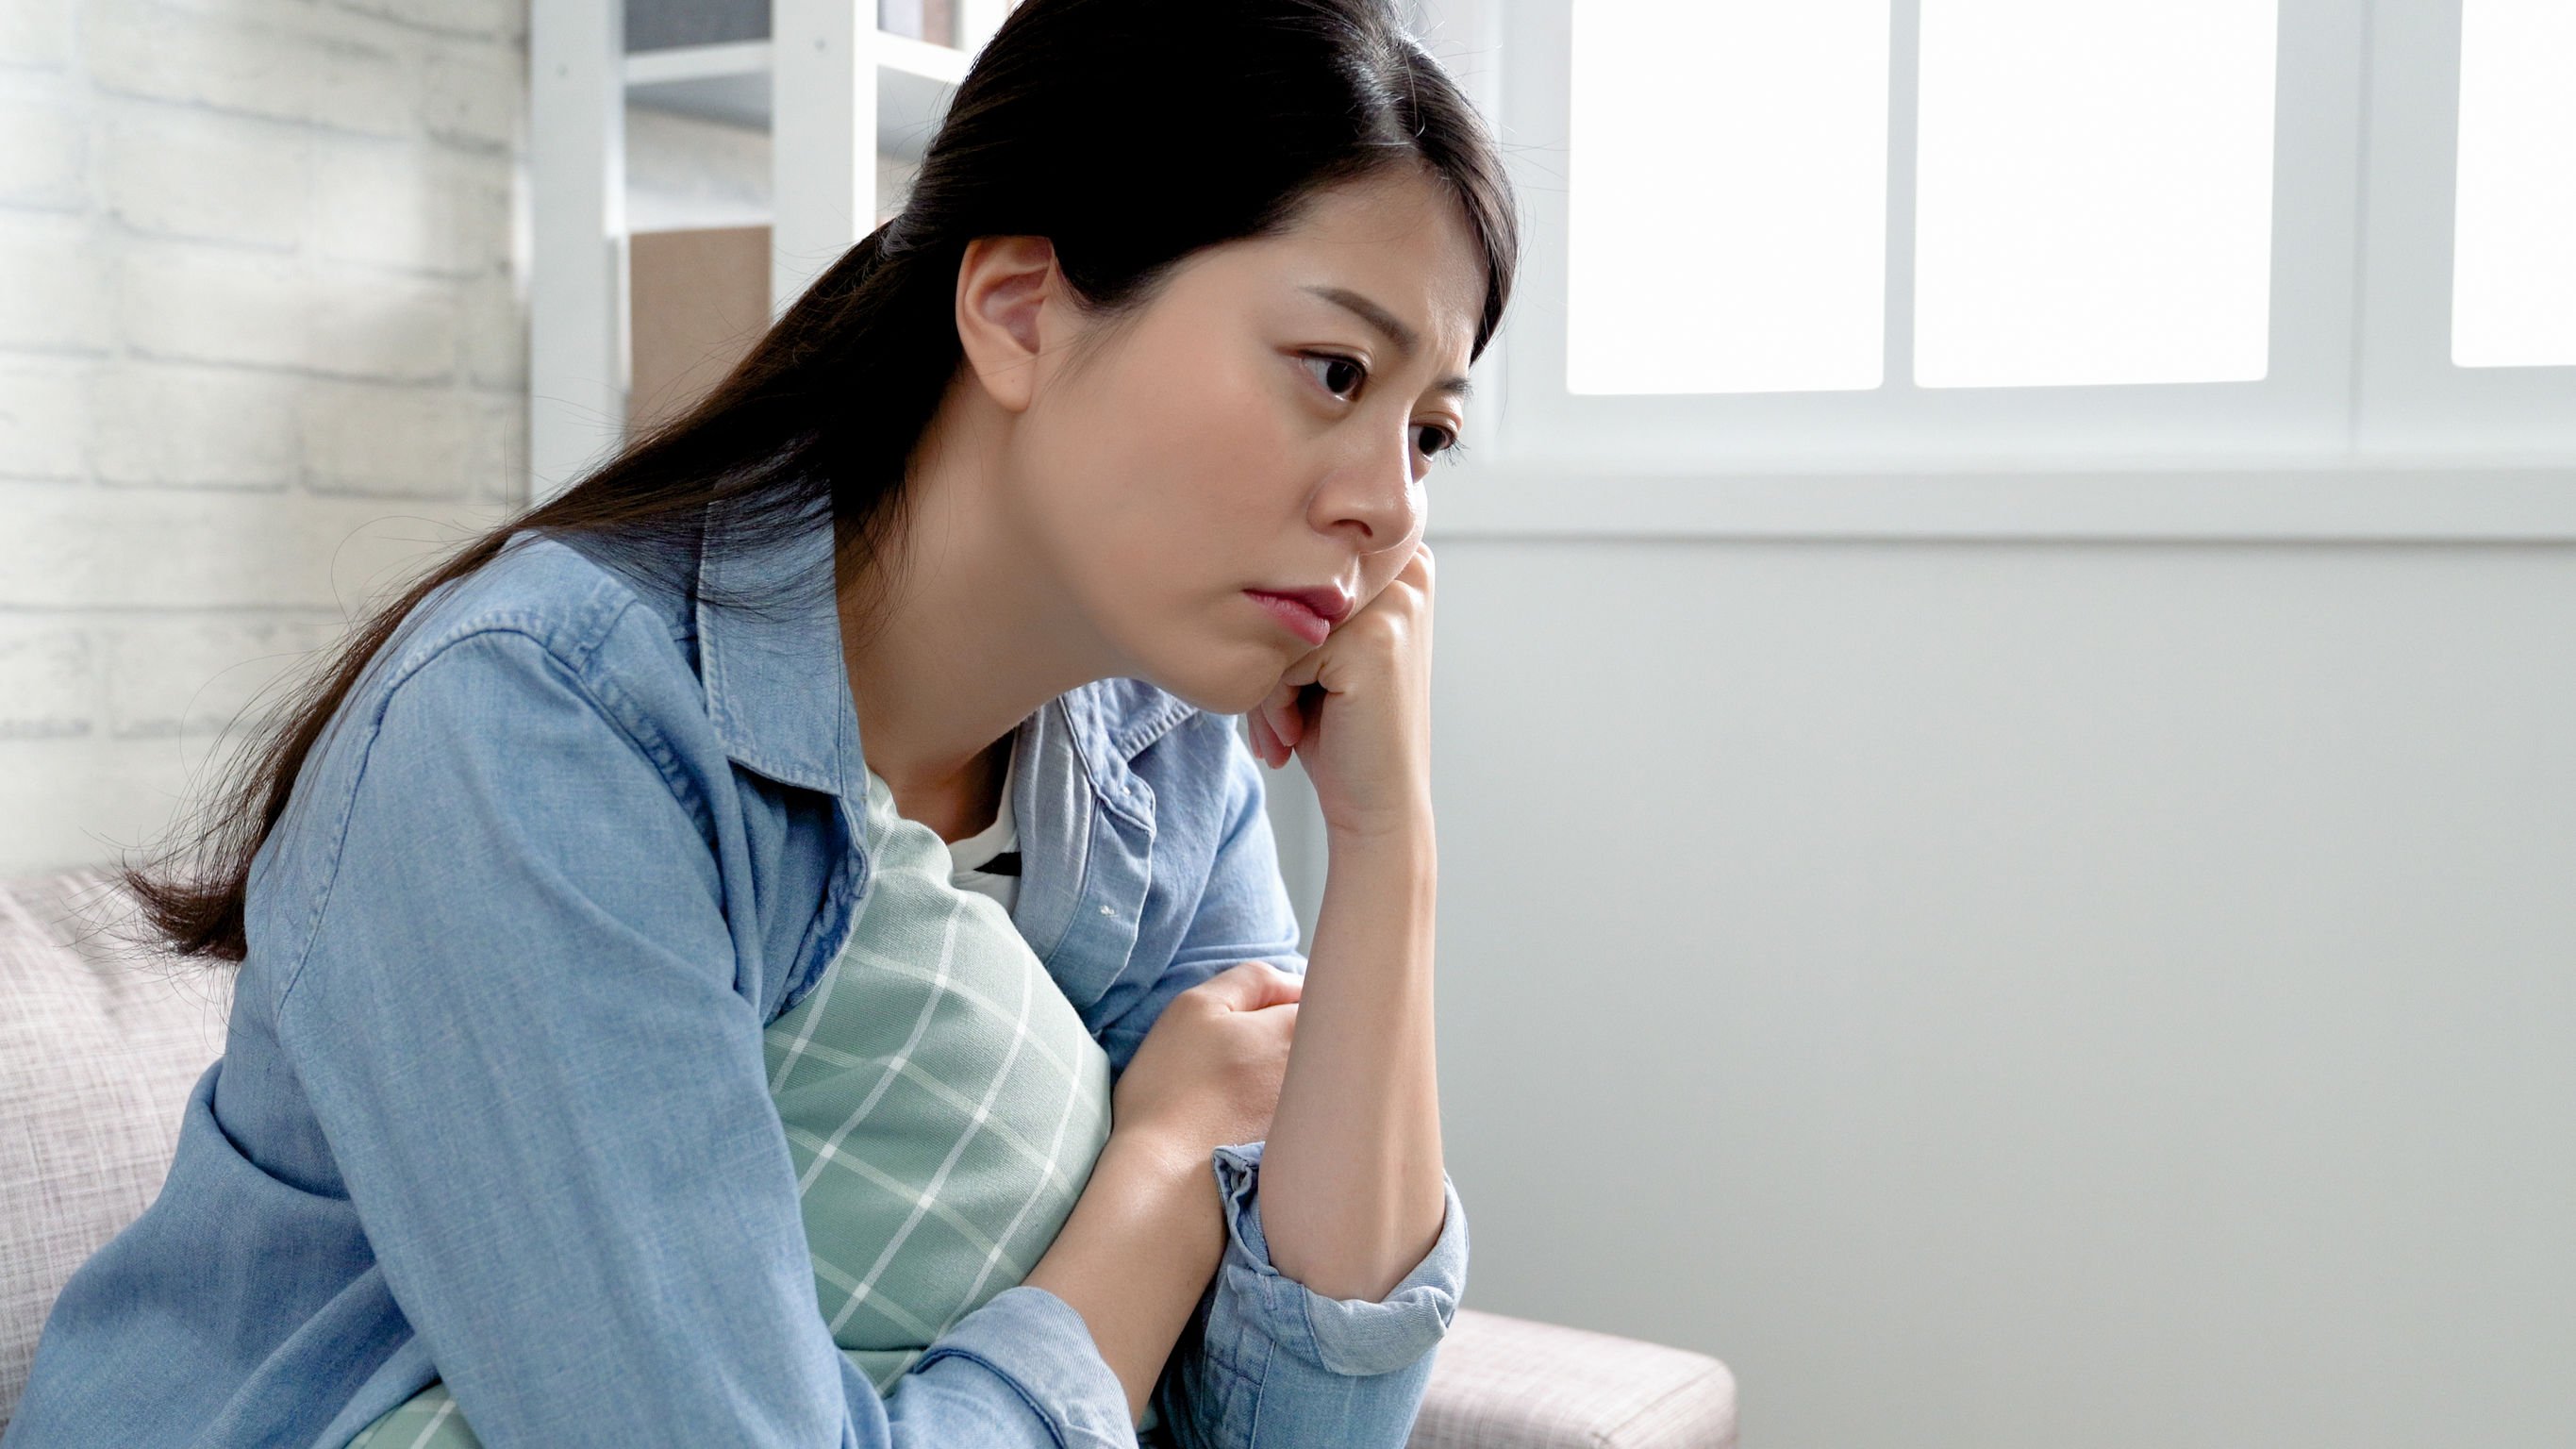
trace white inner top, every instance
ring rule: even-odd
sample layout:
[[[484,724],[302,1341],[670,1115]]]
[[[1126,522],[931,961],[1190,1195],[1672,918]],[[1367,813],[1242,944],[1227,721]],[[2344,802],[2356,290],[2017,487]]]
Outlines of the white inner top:
[[[975,834],[947,844],[952,861],[951,881],[962,889],[976,890],[1000,902],[1007,911],[1014,907],[1019,877],[1016,873],[993,874],[981,869],[998,855],[1017,850],[1016,827],[1012,804],[1012,783],[1016,768],[1016,747],[1006,751],[1006,767],[996,819]]]

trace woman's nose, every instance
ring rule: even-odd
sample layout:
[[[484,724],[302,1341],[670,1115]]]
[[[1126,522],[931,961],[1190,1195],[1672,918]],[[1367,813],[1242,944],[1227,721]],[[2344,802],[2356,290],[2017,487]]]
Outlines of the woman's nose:
[[[1419,492],[1406,451],[1405,435],[1400,435],[1396,449],[1377,446],[1339,468],[1317,498],[1323,515],[1318,524],[1327,531],[1354,532],[1357,552],[1368,553],[1395,547],[1412,535],[1419,520]]]

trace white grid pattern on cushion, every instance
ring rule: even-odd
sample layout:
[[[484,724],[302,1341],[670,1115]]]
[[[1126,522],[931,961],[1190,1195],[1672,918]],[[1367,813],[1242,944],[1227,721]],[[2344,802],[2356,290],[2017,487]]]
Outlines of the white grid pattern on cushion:
[[[932,828],[899,815],[887,784],[870,772],[866,816],[874,878],[855,931],[822,983],[767,1030],[772,1086],[794,1157],[822,1310],[839,1344],[883,1392],[938,1337],[973,1308],[1023,1279],[1070,1214],[1110,1129],[1108,1059],[996,899],[957,886],[952,855]]]

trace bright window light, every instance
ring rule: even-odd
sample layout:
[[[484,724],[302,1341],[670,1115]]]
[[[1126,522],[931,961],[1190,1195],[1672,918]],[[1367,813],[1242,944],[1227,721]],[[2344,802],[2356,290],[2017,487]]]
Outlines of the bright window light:
[[[2576,82],[2576,5],[2566,0],[2465,0],[2462,32],[2451,356],[2459,367],[2576,365]]]
[[[1890,24],[1888,0],[1576,0],[1572,12],[1567,389],[1575,393],[1722,393],[1870,389],[1882,382]]]
[[[2254,381],[2267,373],[2276,0],[1921,0],[1914,381],[1927,388]]]

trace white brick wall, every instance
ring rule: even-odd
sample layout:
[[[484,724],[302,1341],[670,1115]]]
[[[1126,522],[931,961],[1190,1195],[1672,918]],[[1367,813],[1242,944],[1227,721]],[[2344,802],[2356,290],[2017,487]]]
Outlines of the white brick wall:
[[[209,782],[194,778],[283,692],[282,672],[338,638],[353,613],[521,500],[525,469],[525,278],[514,266],[513,184],[524,184],[525,0],[0,0],[0,875],[106,860],[157,840]]]

